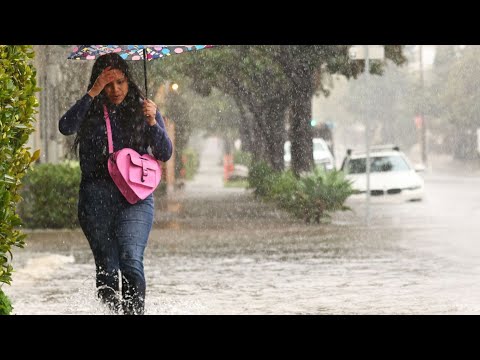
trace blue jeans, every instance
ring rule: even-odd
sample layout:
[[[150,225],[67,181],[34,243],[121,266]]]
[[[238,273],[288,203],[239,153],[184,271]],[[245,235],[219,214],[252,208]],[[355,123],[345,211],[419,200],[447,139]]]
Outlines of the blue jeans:
[[[84,182],[80,184],[78,211],[79,222],[92,250],[96,266],[96,280],[97,292],[100,299],[116,312],[123,310],[124,314],[144,314],[144,309],[146,284],[145,279],[143,261],[144,253],[153,222],[154,212],[154,204],[153,195],[149,196],[144,200],[132,205],[128,203],[119,191],[111,179]],[[119,298],[119,270],[121,274],[122,292],[122,299]]]

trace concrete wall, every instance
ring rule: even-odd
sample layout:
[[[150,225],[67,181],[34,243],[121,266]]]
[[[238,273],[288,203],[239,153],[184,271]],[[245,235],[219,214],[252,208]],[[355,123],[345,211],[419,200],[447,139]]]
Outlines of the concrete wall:
[[[66,59],[74,45],[34,45],[35,56],[34,63],[37,73],[37,86],[42,89],[37,95],[40,104],[36,115],[37,121],[35,125],[36,130],[31,136],[28,143],[32,150],[41,149],[40,163],[57,163],[63,160],[70,151],[70,146],[74,137],[65,137],[58,130],[58,120],[71,105],[85,93],[93,61],[76,61]]]

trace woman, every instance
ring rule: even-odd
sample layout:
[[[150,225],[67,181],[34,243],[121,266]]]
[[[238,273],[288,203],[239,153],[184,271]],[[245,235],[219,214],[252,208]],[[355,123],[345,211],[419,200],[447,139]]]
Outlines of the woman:
[[[96,285],[99,298],[115,312],[123,310],[123,314],[143,314],[146,288],[143,261],[144,252],[153,222],[154,212],[154,204],[153,195],[132,205],[126,201],[111,178],[107,166],[108,148],[103,105],[107,105],[112,131],[114,152],[124,148],[131,148],[142,154],[149,153],[159,160],[166,161],[170,159],[172,152],[172,144],[165,129],[165,124],[155,104],[143,96],[138,87],[132,80],[128,64],[117,54],[113,53],[100,56],[94,64],[87,93],[71,107],[59,121],[59,131],[65,135],[77,134],[74,143],[75,150],[79,147],[80,164],[82,175],[79,194],[78,211],[79,222],[92,250],[96,266]],[[120,298],[119,291],[120,277],[122,294]]]

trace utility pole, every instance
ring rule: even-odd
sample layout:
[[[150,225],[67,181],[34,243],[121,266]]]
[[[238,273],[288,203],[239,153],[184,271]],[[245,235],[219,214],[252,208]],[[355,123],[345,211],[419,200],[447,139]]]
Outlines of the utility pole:
[[[425,118],[424,110],[425,106],[424,83],[424,78],[423,55],[423,45],[419,45],[419,54],[420,76],[420,83],[421,89],[420,87],[421,94],[420,98],[421,102],[420,104],[421,132],[421,149],[422,163],[426,168],[428,164],[427,153],[427,126]]]

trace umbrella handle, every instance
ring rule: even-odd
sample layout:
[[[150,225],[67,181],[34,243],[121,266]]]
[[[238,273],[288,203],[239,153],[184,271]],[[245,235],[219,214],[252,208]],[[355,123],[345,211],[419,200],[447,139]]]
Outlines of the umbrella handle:
[[[146,98],[148,98],[148,94],[147,79],[147,67],[146,65],[147,61],[147,57],[146,50],[147,49],[143,48],[143,53],[144,67],[144,71],[145,89],[145,94]]]

